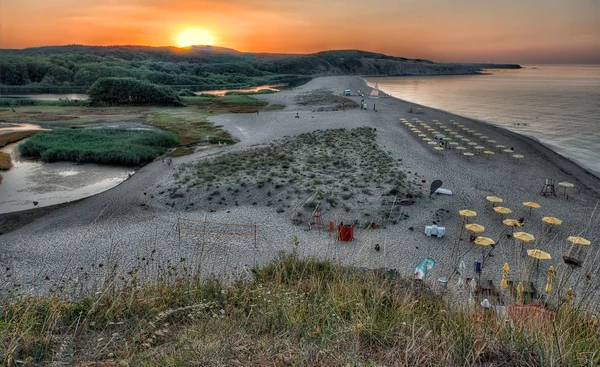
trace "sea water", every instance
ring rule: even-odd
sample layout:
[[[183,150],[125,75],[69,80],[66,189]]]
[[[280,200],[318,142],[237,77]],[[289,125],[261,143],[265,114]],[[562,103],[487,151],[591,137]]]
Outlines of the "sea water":
[[[486,70],[487,75],[434,76],[371,78],[366,79],[371,87],[378,81],[380,90],[392,96],[418,104],[424,105],[504,127],[510,130],[537,140],[558,153],[576,162],[596,175],[600,177],[600,65],[525,65],[523,69],[507,70]]]

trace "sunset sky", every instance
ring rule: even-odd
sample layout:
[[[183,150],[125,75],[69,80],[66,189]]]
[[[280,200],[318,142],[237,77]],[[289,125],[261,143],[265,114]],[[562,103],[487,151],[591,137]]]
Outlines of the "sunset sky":
[[[600,0],[372,0],[359,2],[351,0],[22,0],[0,0],[0,48],[21,48],[48,45],[81,44],[96,45],[135,44],[158,46],[178,45],[178,35],[189,29],[202,29],[212,36],[215,45],[253,52],[307,53],[330,49],[360,49],[400,56],[428,58],[437,61],[507,62],[526,63],[553,62],[600,63]]]

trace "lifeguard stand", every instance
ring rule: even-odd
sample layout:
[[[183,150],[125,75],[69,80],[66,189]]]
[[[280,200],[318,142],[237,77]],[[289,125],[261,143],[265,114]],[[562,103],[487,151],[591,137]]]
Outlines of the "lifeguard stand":
[[[541,195],[546,196],[557,196],[556,191],[555,184],[553,179],[546,179],[545,184],[541,192]]]
[[[320,231],[322,224],[323,224],[320,211],[319,210],[319,205],[317,205],[312,214],[311,218],[309,222],[309,230],[311,230],[315,228]]]

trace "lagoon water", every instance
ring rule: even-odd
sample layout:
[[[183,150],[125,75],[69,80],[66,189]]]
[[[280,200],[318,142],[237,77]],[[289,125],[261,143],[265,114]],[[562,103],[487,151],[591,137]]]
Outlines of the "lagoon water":
[[[489,75],[440,76],[368,78],[367,81],[371,87],[378,81],[380,90],[397,98],[498,125],[523,135],[536,139],[560,154],[571,159],[600,177],[600,65],[526,65],[523,69],[513,70],[488,70]]]
[[[8,171],[2,173],[4,179],[0,185],[0,214],[35,208],[32,201],[37,201],[39,207],[72,201],[93,195],[109,189],[124,181],[134,171],[130,168],[90,164],[78,164],[71,162],[43,163],[38,161],[26,160],[19,157],[17,148],[18,142],[5,147],[0,150],[11,154],[13,158],[13,167]]]

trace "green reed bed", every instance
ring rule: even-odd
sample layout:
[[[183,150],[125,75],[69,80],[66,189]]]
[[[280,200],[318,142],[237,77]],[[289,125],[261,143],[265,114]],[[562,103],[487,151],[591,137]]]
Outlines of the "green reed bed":
[[[94,163],[129,166],[134,166],[151,161],[163,153],[169,148],[178,145],[178,139],[175,134],[167,132],[140,130],[110,129],[57,129],[46,132],[40,132],[19,146],[20,153],[28,157],[39,158],[45,162],[68,161],[83,163]]]

